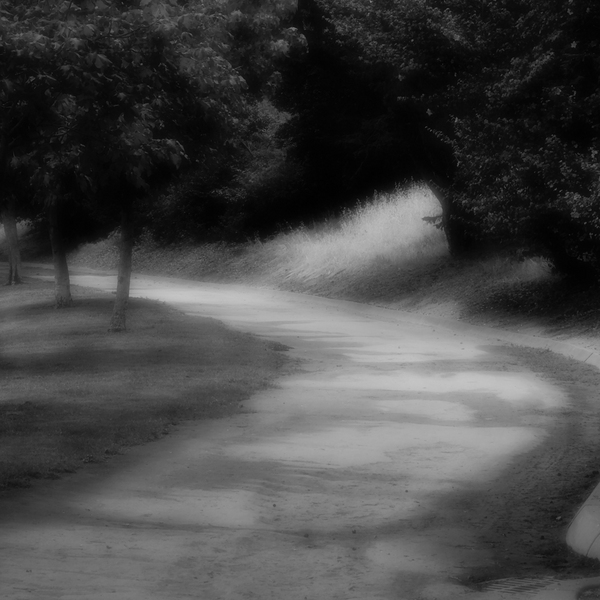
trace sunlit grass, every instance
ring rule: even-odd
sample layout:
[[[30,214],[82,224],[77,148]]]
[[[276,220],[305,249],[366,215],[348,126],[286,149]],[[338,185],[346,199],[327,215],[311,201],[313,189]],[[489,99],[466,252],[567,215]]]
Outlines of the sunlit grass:
[[[487,291],[500,285],[509,287],[553,278],[548,262],[535,258],[519,260],[514,256],[495,254],[458,261],[450,257],[444,232],[422,219],[440,215],[441,208],[433,193],[426,186],[415,186],[390,193],[378,193],[339,215],[311,225],[283,231],[269,240],[256,240],[241,244],[186,244],[170,247],[160,247],[148,235],[140,239],[134,253],[134,269],[140,272],[221,281],[235,281],[345,298],[377,302],[394,306],[401,299],[431,297],[437,302],[442,298],[467,298],[475,293],[486,295]],[[104,269],[117,267],[117,255],[114,237],[94,244],[87,244],[71,255],[72,263]]]
[[[322,223],[313,227],[307,227],[280,234],[262,247],[263,254],[279,258],[276,262],[279,271],[283,270],[300,278],[339,273],[360,271],[367,267],[380,266],[391,263],[398,267],[407,262],[441,256],[447,253],[447,246],[443,232],[424,221],[423,217],[431,217],[440,213],[440,205],[428,188],[417,187],[407,190],[399,190],[390,194],[378,194],[343,214],[340,218]]]
[[[427,187],[415,187],[390,193],[378,193],[346,211],[339,217],[295,229],[284,231],[267,241],[251,241],[243,245],[207,244],[161,248],[147,239],[141,239],[134,251],[134,269],[180,276],[236,277],[241,281],[253,281],[275,283],[283,279],[299,281],[313,280],[341,273],[351,276],[370,270],[380,270],[392,265],[398,269],[448,255],[444,233],[422,219],[438,215],[441,210],[438,202]],[[102,268],[115,268],[117,261],[116,248],[111,238],[80,247],[70,258],[73,263]]]
[[[139,272],[209,281],[243,283],[366,303],[443,318],[461,319],[489,326],[510,327],[516,322],[520,328],[524,315],[530,325],[533,319],[552,327],[564,324],[567,313],[578,323],[584,317],[596,328],[597,298],[576,297],[564,286],[547,261],[539,257],[522,258],[519,253],[498,248],[495,253],[488,247],[484,253],[460,257],[450,256],[444,233],[422,219],[440,214],[439,203],[427,188],[415,187],[390,194],[378,194],[363,201],[337,218],[282,232],[268,240],[252,240],[242,244],[210,243],[161,247],[150,240],[141,240],[134,255],[134,269]],[[99,268],[114,268],[116,255],[110,239],[82,249],[77,258],[80,265]]]

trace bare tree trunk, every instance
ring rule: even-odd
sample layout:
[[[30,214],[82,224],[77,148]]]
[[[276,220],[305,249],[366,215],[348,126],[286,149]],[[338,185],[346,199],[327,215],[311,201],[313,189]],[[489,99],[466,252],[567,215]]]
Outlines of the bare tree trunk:
[[[50,234],[50,240],[52,249],[55,279],[55,308],[62,308],[72,306],[72,298],[70,288],[70,280],[65,248],[62,239],[60,229],[58,210],[56,203],[52,203],[48,208],[48,214]]]
[[[121,224],[120,255],[116,296],[109,331],[114,332],[121,332],[126,330],[126,311],[129,298],[132,264],[133,240],[133,207],[129,201],[125,201],[122,209]]]
[[[9,269],[7,285],[18,284],[22,283],[21,272],[21,258],[15,214],[14,198],[8,198],[6,204],[1,213],[6,239],[9,264]]]
[[[460,219],[459,210],[455,203],[451,201],[446,192],[448,186],[429,171],[421,177],[430,189],[440,204],[442,211],[442,227],[444,231],[448,245],[449,250],[452,255],[458,257],[467,255],[477,247],[477,242],[470,234],[464,222]]]
[[[437,184],[430,178],[424,177],[423,179],[439,203],[442,210],[443,218],[447,215],[449,208],[447,199],[443,188]]]
[[[21,276],[21,260],[15,214],[15,199],[11,194],[5,195],[0,215],[3,221],[7,245],[9,265],[9,272],[7,285],[22,283]],[[6,177],[8,162],[7,140],[4,130],[0,134],[0,193],[6,189]]]

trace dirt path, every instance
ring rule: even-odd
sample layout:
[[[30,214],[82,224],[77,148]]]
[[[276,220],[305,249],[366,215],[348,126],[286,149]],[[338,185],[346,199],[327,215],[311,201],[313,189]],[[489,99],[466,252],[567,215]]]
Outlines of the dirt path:
[[[182,426],[176,434],[67,479],[0,503],[2,516],[0,597],[12,599],[40,598],[135,599],[267,600],[488,599],[502,597],[480,582],[507,577],[573,577],[598,575],[596,567],[568,553],[562,541],[567,522],[597,475],[599,449],[597,392],[600,376],[591,368],[547,353],[506,347],[494,340],[406,322],[394,311],[284,293],[143,277],[134,280],[132,294],[167,301],[187,313],[213,316],[236,328],[267,337],[296,360],[297,370],[281,379],[276,388],[255,396],[241,414],[226,420]],[[111,288],[115,278],[83,276],[73,278],[80,285]]]

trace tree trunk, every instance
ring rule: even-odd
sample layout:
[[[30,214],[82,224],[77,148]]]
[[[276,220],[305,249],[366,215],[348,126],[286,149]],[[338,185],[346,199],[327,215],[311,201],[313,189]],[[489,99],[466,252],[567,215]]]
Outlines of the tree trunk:
[[[133,240],[133,209],[131,203],[126,201],[122,209],[121,225],[120,253],[116,296],[109,331],[116,332],[121,332],[126,330],[126,311],[129,298],[132,264]]]
[[[7,285],[18,284],[22,283],[21,272],[21,258],[15,214],[14,198],[8,198],[7,203],[3,209],[1,215],[4,227],[9,265],[9,269]]]
[[[53,202],[48,208],[48,213],[50,236],[53,257],[55,280],[55,308],[62,308],[72,306],[72,298],[70,288],[70,280],[65,248],[61,237],[58,206]]]
[[[423,179],[434,195],[440,204],[442,211],[442,227],[444,231],[448,245],[449,251],[451,255],[457,257],[469,255],[472,251],[476,249],[477,242],[469,233],[463,221],[460,220],[456,207],[446,193],[445,187],[437,183],[433,177],[424,177]]]

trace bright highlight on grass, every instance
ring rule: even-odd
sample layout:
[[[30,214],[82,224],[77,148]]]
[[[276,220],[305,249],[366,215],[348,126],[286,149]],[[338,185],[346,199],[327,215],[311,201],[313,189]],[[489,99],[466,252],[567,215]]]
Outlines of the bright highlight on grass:
[[[401,268],[405,263],[435,258],[447,254],[447,246],[444,233],[422,219],[437,215],[441,212],[439,203],[427,187],[414,187],[407,190],[399,190],[389,194],[376,194],[373,198],[346,212],[339,219],[331,220],[312,228],[304,228],[280,235],[264,246],[264,253],[277,256],[276,267],[279,271],[284,270],[300,279],[336,274],[343,271],[351,273],[370,268],[393,264]]]
[[[350,285],[366,278],[371,279],[377,274],[386,279],[392,269],[395,273],[416,268],[448,256],[446,239],[443,232],[422,219],[441,214],[441,207],[432,192],[426,186],[415,186],[404,190],[399,189],[392,193],[379,193],[359,203],[357,207],[347,210],[338,218],[284,232],[265,242],[251,241],[241,244],[191,244],[161,248],[149,239],[139,239],[134,252],[134,267],[136,271],[223,281],[234,280],[238,282],[290,287],[299,290],[318,282],[325,284],[338,274]],[[114,269],[117,264],[117,248],[111,238],[85,245],[70,255],[70,263],[105,269]]]

